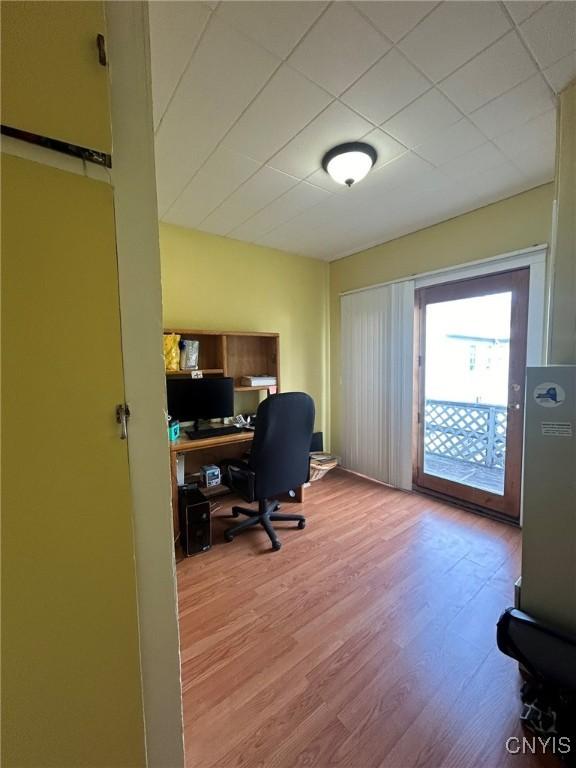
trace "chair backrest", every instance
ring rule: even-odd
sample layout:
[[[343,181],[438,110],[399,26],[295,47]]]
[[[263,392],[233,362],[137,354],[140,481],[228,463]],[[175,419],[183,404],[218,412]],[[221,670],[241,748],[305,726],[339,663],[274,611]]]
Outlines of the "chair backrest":
[[[249,463],[255,474],[255,493],[256,499],[268,498],[295,488],[306,482],[309,470],[309,455],[315,415],[314,402],[308,394],[297,392],[289,392],[270,396],[261,403],[257,410],[255,431]]]

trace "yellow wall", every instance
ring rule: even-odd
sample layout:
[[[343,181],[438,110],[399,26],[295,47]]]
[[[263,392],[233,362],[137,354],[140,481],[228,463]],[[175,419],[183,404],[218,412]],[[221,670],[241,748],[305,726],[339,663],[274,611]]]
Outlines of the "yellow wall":
[[[111,146],[111,138],[108,105],[108,69],[99,64],[96,43],[97,34],[105,32],[104,3],[85,0],[81,2],[33,0],[3,0],[1,7],[2,22],[1,29],[2,69],[6,75],[2,82],[2,124],[109,153]]]
[[[328,265],[324,262],[172,225],[160,224],[164,327],[183,327],[212,330],[234,330],[278,332],[280,336],[281,385],[284,391],[307,391],[316,402],[316,428],[326,433],[328,428],[328,380],[327,351]]]
[[[332,450],[340,451],[340,427],[342,406],[340,392],[340,292],[380,283],[415,274],[486,258],[549,241],[552,215],[553,185],[547,184],[516,196],[342,259],[330,264],[330,356],[331,378],[331,420]]]
[[[3,696],[2,761],[6,768],[109,766],[115,768],[145,765],[133,537],[127,451],[114,419],[114,404],[124,400],[114,231],[113,192],[109,185],[38,163],[2,154],[2,692]]]
[[[11,156],[9,147],[2,155],[2,703],[2,765],[8,768],[123,768],[146,765],[129,467],[126,443],[120,440],[113,407],[124,400],[115,240],[113,189],[109,184],[82,176],[82,163],[46,150],[31,153],[35,161]],[[96,63],[95,35],[103,31],[104,3],[2,2],[2,93],[3,123],[101,149],[109,149],[110,135],[107,70]],[[46,153],[65,170],[45,164]],[[16,141],[24,155],[29,145]]]

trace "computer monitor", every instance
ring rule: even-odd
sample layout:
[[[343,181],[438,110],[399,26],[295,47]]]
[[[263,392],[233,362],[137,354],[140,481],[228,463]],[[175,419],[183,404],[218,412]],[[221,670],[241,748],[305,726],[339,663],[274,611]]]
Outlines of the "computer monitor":
[[[168,413],[174,419],[185,422],[228,417],[234,415],[234,380],[230,377],[220,377],[216,378],[167,378],[167,391]]]

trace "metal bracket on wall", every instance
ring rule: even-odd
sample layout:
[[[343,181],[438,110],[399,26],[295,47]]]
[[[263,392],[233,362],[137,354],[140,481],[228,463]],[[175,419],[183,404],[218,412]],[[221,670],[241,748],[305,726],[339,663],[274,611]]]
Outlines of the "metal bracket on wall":
[[[98,33],[96,40],[98,51],[98,55],[99,63],[103,66],[107,66],[107,55],[106,44],[105,40],[104,35]]]
[[[111,155],[92,149],[72,144],[59,140],[26,131],[2,124],[0,127],[0,133],[6,136],[68,155],[108,168],[112,168],[112,160]]]
[[[117,423],[121,425],[121,430],[120,439],[124,440],[128,437],[127,426],[128,420],[131,414],[130,409],[127,403],[123,403],[116,406],[116,419]]]

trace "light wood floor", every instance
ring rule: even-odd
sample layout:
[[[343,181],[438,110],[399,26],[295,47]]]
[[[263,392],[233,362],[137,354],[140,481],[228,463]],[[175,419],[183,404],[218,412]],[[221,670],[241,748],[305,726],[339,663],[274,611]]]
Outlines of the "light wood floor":
[[[505,739],[520,735],[517,666],[495,649],[495,624],[501,610],[513,603],[513,585],[520,568],[520,531],[422,497],[391,490],[337,470],[309,488],[304,506],[283,505],[308,516],[306,530],[288,529],[281,531],[282,551],[272,553],[263,530],[246,531],[231,543],[224,543],[222,532],[234,520],[229,516],[230,496],[215,519],[215,548],[177,565],[187,761],[189,768],[327,766],[406,768],[492,768],[544,766],[542,758],[506,754]]]

